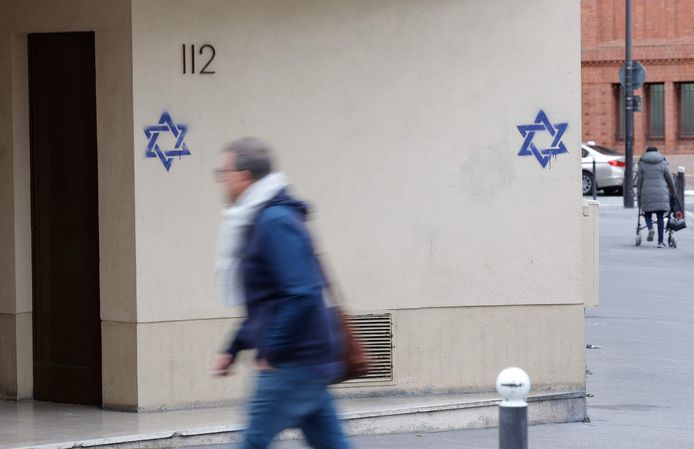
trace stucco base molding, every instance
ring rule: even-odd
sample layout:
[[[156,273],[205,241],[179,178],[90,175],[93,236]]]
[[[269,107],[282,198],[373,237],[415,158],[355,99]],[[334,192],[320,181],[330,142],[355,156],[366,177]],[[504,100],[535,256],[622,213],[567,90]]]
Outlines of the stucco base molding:
[[[18,400],[31,398],[33,394],[33,379],[32,316],[31,312],[15,314],[6,314],[0,313],[0,399]]]
[[[339,402],[343,411],[340,415],[347,433],[355,435],[443,431],[494,427],[498,425],[498,410],[499,398],[493,394],[481,395],[463,395],[416,397],[386,397],[366,399],[346,399]],[[198,445],[235,443],[242,440],[243,421],[238,419],[243,415],[236,410],[234,414],[239,422],[195,428],[180,423],[177,430],[163,430],[115,436],[41,445],[13,446],[24,449],[67,449],[83,447],[130,449],[135,448],[166,448]],[[585,391],[568,391],[567,392],[535,393],[528,398],[529,408],[529,420],[531,424],[570,422],[583,421],[586,417]],[[302,435],[297,431],[284,431],[279,439],[297,439]],[[168,412],[158,412],[163,416]]]

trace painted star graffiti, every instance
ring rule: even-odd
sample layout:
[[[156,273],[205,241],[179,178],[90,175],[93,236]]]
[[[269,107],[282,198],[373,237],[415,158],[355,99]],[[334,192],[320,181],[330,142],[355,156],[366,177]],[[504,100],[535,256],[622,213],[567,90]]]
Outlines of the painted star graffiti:
[[[148,143],[146,153],[146,158],[159,158],[168,173],[175,157],[187,156],[191,154],[184,140],[187,132],[187,127],[183,125],[175,123],[168,112],[163,112],[157,125],[149,126],[144,128],[144,133],[148,139]],[[173,149],[168,149],[162,150],[158,143],[159,134],[169,132],[177,139]]]
[[[569,153],[562,140],[562,138],[568,126],[568,123],[551,123],[544,111],[540,110],[535,119],[534,123],[526,125],[521,125],[517,126],[520,133],[524,138],[524,141],[517,156],[535,156],[543,169],[547,166],[551,158],[563,153]],[[553,139],[551,145],[547,148],[538,149],[533,140],[537,132],[547,132]]]

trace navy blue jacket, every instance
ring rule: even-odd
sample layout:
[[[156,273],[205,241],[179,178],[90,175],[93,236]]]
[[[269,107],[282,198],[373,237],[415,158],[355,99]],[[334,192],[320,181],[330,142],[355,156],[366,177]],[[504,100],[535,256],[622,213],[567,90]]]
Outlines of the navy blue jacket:
[[[246,303],[248,315],[226,352],[233,356],[244,349],[258,349],[257,358],[266,360],[276,368],[303,366],[316,368],[318,372],[329,377],[339,377],[342,366],[338,354],[340,346],[336,336],[333,311],[326,307],[323,298],[324,279],[307,229],[304,223],[307,212],[306,204],[292,198],[283,190],[260,210],[254,225],[250,229],[241,265],[244,281]]]

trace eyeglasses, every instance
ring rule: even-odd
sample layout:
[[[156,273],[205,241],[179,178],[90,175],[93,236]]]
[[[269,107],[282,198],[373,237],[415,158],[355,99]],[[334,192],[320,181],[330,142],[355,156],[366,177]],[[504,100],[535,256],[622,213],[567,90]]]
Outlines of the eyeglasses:
[[[220,176],[226,173],[236,171],[240,171],[236,169],[231,167],[226,167],[228,168],[217,168],[213,170],[214,175],[219,176]]]
[[[242,170],[235,168],[231,167],[228,167],[224,168],[217,168],[213,170],[213,175],[216,180],[219,181],[226,179],[225,176],[227,173],[248,171],[246,170]]]

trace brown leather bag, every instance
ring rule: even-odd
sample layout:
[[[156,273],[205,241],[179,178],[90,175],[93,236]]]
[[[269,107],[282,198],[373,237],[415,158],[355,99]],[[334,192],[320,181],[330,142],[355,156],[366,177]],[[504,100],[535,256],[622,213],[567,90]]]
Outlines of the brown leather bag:
[[[341,381],[355,379],[363,376],[368,373],[370,362],[367,356],[363,343],[359,340],[351,329],[346,317],[342,310],[339,306],[335,306],[335,311],[338,315],[339,320],[344,337],[344,354],[345,372]]]
[[[358,378],[367,374],[370,364],[364,345],[355,334],[349,324],[347,317],[341,305],[343,302],[339,290],[330,277],[329,278],[325,267],[318,256],[316,256],[317,261],[325,283],[325,289],[328,296],[325,300],[326,306],[334,312],[336,324],[336,331],[342,333],[343,351],[342,357],[345,368],[343,376],[337,380],[341,382]]]

